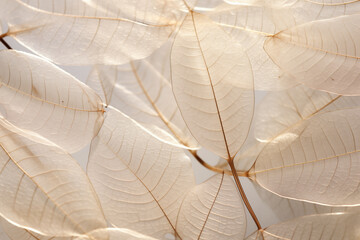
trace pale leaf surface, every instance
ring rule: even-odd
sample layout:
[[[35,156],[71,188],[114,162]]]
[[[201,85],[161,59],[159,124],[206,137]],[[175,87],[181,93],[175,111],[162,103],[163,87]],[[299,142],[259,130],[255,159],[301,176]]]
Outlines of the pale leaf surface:
[[[88,174],[93,183],[101,202],[107,219],[113,226],[128,228],[153,237],[162,237],[167,233],[174,232],[176,218],[182,199],[187,191],[194,185],[194,177],[192,172],[190,160],[181,149],[167,144],[152,136],[142,126],[116,110],[111,109],[107,114],[104,124],[98,135],[92,142],[88,166]]]
[[[101,126],[103,119],[103,108],[101,100],[90,88],[59,68],[45,60],[30,54],[14,51],[4,50],[0,52],[0,104],[6,111],[5,118],[18,127],[36,132],[70,152],[74,152],[80,149],[90,142]]]
[[[307,215],[344,212],[355,213],[360,212],[360,206],[354,207],[333,207],[315,204],[307,202],[294,200],[281,197],[266,190],[262,188],[256,184],[252,184],[256,190],[256,191],[265,204],[270,208],[281,221],[286,221],[291,220],[295,218],[300,217]]]
[[[76,161],[69,155],[47,140],[34,133],[22,131],[4,120],[0,120],[0,160],[1,164],[0,181],[1,186],[0,191],[0,212],[3,217],[19,226],[29,229],[34,229],[43,235],[58,236],[72,236],[86,233],[92,230],[106,225],[98,200],[86,175]]]
[[[4,219],[1,219],[1,225],[4,231],[4,235],[8,236],[8,238],[1,238],[4,237],[0,235],[0,239],[3,240],[9,240],[7,239],[16,240],[70,240],[73,238],[69,237],[64,237],[44,236],[36,233],[24,228],[18,227],[10,223]]]
[[[130,64],[122,65],[117,67],[109,66],[96,66],[89,80],[94,89],[99,89],[107,103],[118,109],[140,123],[153,124],[173,134],[178,141],[188,147],[197,148],[197,143],[189,131],[182,117],[177,105],[171,88],[170,81],[163,76],[153,65],[150,60],[145,60],[130,62]]]
[[[227,159],[232,158],[237,152],[245,140],[252,120],[254,105],[254,98],[252,72],[250,63],[241,46],[233,40],[220,28],[205,16],[192,12],[186,17],[175,39],[171,56],[172,78],[173,91],[183,117],[192,134],[198,141],[200,145]]]
[[[352,206],[360,204],[359,186],[360,182],[360,157],[359,152],[360,142],[358,137],[360,133],[360,128],[357,118],[360,114],[358,106],[326,112],[318,115],[291,128],[269,142],[259,155],[253,167],[250,172],[251,177],[258,183],[265,188],[281,196],[327,205],[342,206]]]
[[[360,216],[357,214],[340,213],[336,214],[330,214],[312,215],[299,218],[289,221],[274,225],[264,229],[263,232],[256,232],[247,238],[247,240],[273,240],[277,239],[286,240],[300,240],[304,239],[315,240],[321,239],[322,240],[354,240],[359,239],[360,235],[359,229],[360,227]]]
[[[103,64],[119,64],[127,62],[132,59],[140,59],[149,56],[153,51],[161,46],[168,38],[172,32],[174,23],[172,19],[164,18],[160,18],[167,23],[154,24],[147,22],[114,16],[96,16],[97,12],[91,11],[87,14],[79,10],[74,10],[76,13],[52,13],[28,5],[18,0],[3,0],[0,5],[0,13],[9,26],[9,30],[8,35],[12,36],[27,47],[39,54],[57,63],[66,65]],[[21,18],[17,17],[21,14]]]
[[[360,106],[360,97],[344,97],[337,95],[314,90],[302,85],[283,91],[268,93],[257,106],[255,117],[255,136],[259,142],[267,142],[283,133],[291,127],[298,125],[314,116],[314,115],[330,111],[338,110],[344,108],[348,108]]]
[[[107,240],[157,240],[154,238],[150,237],[129,229],[121,228],[109,228],[105,229],[99,229],[88,233],[88,236],[84,236],[74,239],[77,240],[85,240],[102,239],[103,236],[106,235],[108,236]]]
[[[356,0],[293,0],[289,1],[285,1],[284,3],[291,8],[292,14],[296,20],[298,24],[316,20],[339,17],[339,16],[355,14],[360,12],[360,1]]]
[[[296,82],[289,76],[284,73],[271,59],[263,49],[263,45],[266,39],[279,31],[283,30],[295,25],[293,18],[288,8],[280,8],[270,1],[266,1],[259,3],[245,3],[243,0],[240,5],[230,5],[224,4],[207,13],[209,17],[226,31],[230,36],[238,41],[242,45],[248,56],[252,66],[254,78],[255,90],[282,90],[296,85]]]
[[[209,240],[214,239],[243,239],[246,231],[246,218],[241,198],[237,190],[233,179],[229,176],[221,174],[217,174],[205,182],[193,188],[187,195],[181,207],[177,223],[177,229],[182,239],[204,239]]]
[[[346,95],[355,95],[360,93],[360,84],[358,80],[360,73],[359,63],[360,53],[360,27],[356,23],[360,21],[360,14],[357,14],[325,20],[314,21],[283,31],[268,39],[265,43],[264,48],[277,65],[284,71],[292,76],[299,82],[313,88],[335,93]]]

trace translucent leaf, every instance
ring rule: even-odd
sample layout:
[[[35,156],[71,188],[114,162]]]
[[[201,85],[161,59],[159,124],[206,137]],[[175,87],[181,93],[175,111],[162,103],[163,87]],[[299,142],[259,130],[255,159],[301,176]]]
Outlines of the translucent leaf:
[[[299,218],[271,226],[265,229],[261,232],[256,232],[247,238],[247,240],[266,240],[285,239],[300,240],[304,239],[315,240],[320,239],[324,240],[341,239],[354,240],[359,239],[360,235],[359,229],[360,225],[360,216],[357,214],[332,214],[312,215]]]
[[[265,43],[264,48],[277,65],[283,70],[294,77],[298,81],[312,88],[345,95],[355,95],[360,93],[360,85],[358,79],[360,75],[360,70],[358,61],[360,57],[358,49],[360,46],[360,28],[356,23],[360,21],[360,14],[352,15],[325,20],[310,22],[279,33],[268,39]]]
[[[333,207],[320,205],[307,202],[300,201],[284,198],[265,190],[256,184],[253,184],[253,186],[260,197],[263,201],[275,214],[281,221],[286,221],[291,220],[295,218],[307,215],[330,213],[346,212],[351,213],[360,212],[360,207]]]
[[[115,107],[140,123],[153,124],[173,134],[178,141],[188,147],[197,148],[197,143],[190,133],[182,117],[175,100],[173,94],[169,80],[167,79],[154,67],[151,59],[138,61],[116,67],[108,66],[98,66],[93,69],[89,82],[90,86],[99,91],[107,103]]]
[[[88,166],[88,174],[93,183],[101,202],[107,219],[113,226],[128,228],[153,237],[162,237],[167,233],[175,232],[175,222],[180,205],[185,193],[194,185],[194,178],[191,167],[190,160],[181,149],[167,144],[149,134],[142,126],[116,110],[111,110],[107,114],[104,124],[98,135],[92,142]]]
[[[19,226],[50,236],[74,236],[86,233],[92,230],[106,225],[98,200],[86,175],[74,159],[55,145],[47,140],[32,132],[24,132],[4,120],[0,120],[0,161],[1,165],[0,180],[0,214],[9,221]]]
[[[38,57],[22,52],[4,50],[0,52],[0,106],[6,110],[6,119],[21,128],[35,131],[70,152],[74,152],[80,149],[90,142],[101,126],[103,119],[103,108],[101,100],[91,89],[67,73],[50,63]]]
[[[358,186],[360,183],[360,171],[359,139],[358,139],[360,128],[357,120],[360,114],[358,106],[323,113],[316,116],[291,128],[269,142],[260,154],[255,164],[250,172],[251,177],[263,187],[281,196],[328,205],[349,206],[360,205],[360,200]]]
[[[182,203],[177,223],[177,229],[182,239],[243,239],[246,231],[246,218],[241,198],[231,177],[221,174],[217,174],[205,182],[197,186],[190,191]]]
[[[1,240],[9,240],[7,239],[15,240],[19,239],[20,240],[68,240],[72,239],[67,237],[63,237],[43,236],[38,234],[27,229],[21,228],[14,225],[10,223],[3,219],[1,219],[1,224],[4,231],[9,238],[4,238],[0,235],[1,236]]]
[[[74,239],[77,240],[86,240],[101,239],[105,234],[109,236],[108,237],[107,240],[155,240],[155,238],[150,237],[131,230],[122,228],[108,228],[106,229],[99,229],[92,232],[88,234],[90,236],[85,236]]]
[[[254,102],[253,83],[251,66],[246,55],[240,46],[234,41],[221,29],[205,16],[190,11],[185,19],[176,37],[172,50],[171,58],[173,91],[183,117],[191,132],[201,145],[224,158],[229,159],[235,155],[245,140],[252,120]]]
[[[243,47],[251,63],[253,71],[255,87],[256,90],[280,90],[289,88],[297,84],[292,78],[284,73],[271,59],[263,49],[263,45],[266,39],[279,31],[295,25],[292,15],[288,8],[275,6],[278,0],[274,3],[271,1],[261,1],[261,3],[246,3],[246,1],[241,1],[240,5],[231,5],[223,4],[206,14],[227,32],[230,36],[238,41]]]
[[[292,8],[291,9],[293,15],[297,23],[302,23],[310,21],[318,20],[337,17],[345,15],[349,15],[359,13],[360,9],[360,2],[356,0],[297,0],[285,1],[285,3]]]
[[[360,106],[360,97],[341,97],[341,96],[313,90],[302,85],[300,86],[283,91],[275,92],[267,94],[258,105],[255,117],[255,135],[258,140],[262,142],[267,142],[285,132],[292,127],[300,124],[317,114],[341,109]]]
[[[8,35],[15,37],[18,41],[39,54],[57,63],[65,65],[104,64],[120,64],[128,61],[132,59],[141,59],[151,54],[154,50],[158,48],[167,40],[173,29],[174,20],[166,17],[155,15],[154,23],[142,18],[133,20],[112,14],[102,9],[98,11],[92,10],[86,12],[81,8],[77,9],[73,8],[73,11],[62,13],[57,12],[53,13],[32,7],[18,0],[2,0],[0,6],[0,13],[9,26],[9,30]],[[100,14],[103,12],[107,13],[104,15]],[[144,16],[148,12],[143,12]]]

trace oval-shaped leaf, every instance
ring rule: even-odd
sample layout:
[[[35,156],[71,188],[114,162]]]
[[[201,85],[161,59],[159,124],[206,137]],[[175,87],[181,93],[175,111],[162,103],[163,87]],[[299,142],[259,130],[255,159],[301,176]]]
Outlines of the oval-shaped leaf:
[[[87,86],[54,65],[38,57],[22,52],[4,50],[0,52],[0,104],[6,111],[5,118],[20,128],[35,131],[51,141],[59,145],[69,152],[74,152],[80,149],[90,142],[101,126],[103,119],[103,105],[100,98]]]
[[[191,132],[201,145],[226,159],[231,159],[238,151],[247,137],[253,114],[254,100],[252,72],[250,63],[242,48],[221,29],[205,16],[190,11],[182,24],[173,44],[171,59],[173,91],[183,117]]]
[[[271,226],[261,231],[256,232],[247,238],[247,240],[268,240],[283,239],[300,240],[304,239],[315,240],[321,239],[324,240],[341,239],[354,240],[359,239],[360,235],[359,231],[360,225],[360,218],[358,214],[349,214],[339,213],[337,214],[332,214],[312,215],[299,218]]]
[[[360,196],[358,191],[358,187],[360,183],[360,157],[359,153],[360,145],[360,141],[358,138],[360,129],[357,120],[360,115],[359,106],[351,108],[348,108],[326,112],[316,116],[311,119],[291,128],[269,142],[259,155],[250,173],[251,177],[258,183],[265,188],[281,196],[327,205],[342,206],[351,206],[360,205]]]
[[[243,239],[246,231],[246,218],[242,200],[231,177],[223,174],[217,174],[205,182],[195,187],[188,193],[181,206],[177,223],[177,231],[183,239],[204,239],[209,240],[214,239]]]
[[[9,221],[27,229],[36,231],[44,235],[57,236],[74,236],[87,233],[92,230],[107,226],[97,197],[86,175],[76,161],[69,155],[47,140],[32,132],[24,132],[2,119],[0,119],[0,181],[1,185],[0,192],[0,214]]]
[[[118,111],[111,109],[107,114],[103,126],[98,135],[92,142],[88,166],[88,174],[93,183],[102,204],[107,219],[113,226],[128,228],[153,237],[162,237],[167,233],[176,232],[175,225],[178,209],[185,194],[194,184],[194,178],[191,167],[190,160],[181,149],[165,143],[151,135],[140,125]]]
[[[108,240],[156,240],[156,239],[128,229],[122,228],[108,228],[104,229],[100,229],[90,232],[87,236],[83,236],[75,239],[76,240],[86,240],[103,239],[103,236],[109,236],[105,239]]]
[[[93,69],[89,84],[100,91],[108,103],[121,111],[140,123],[153,124],[171,133],[179,142],[187,147],[197,148],[197,143],[190,133],[182,117],[174,98],[169,79],[166,79],[154,66],[151,62],[151,58],[143,60],[131,62],[128,64],[116,67],[108,66],[98,66]]]
[[[7,35],[12,36],[21,43],[35,52],[57,63],[65,65],[106,64],[119,64],[124,63],[132,59],[140,59],[149,55],[166,41],[172,32],[175,21],[167,17],[154,15],[153,23],[144,18],[148,12],[137,13],[135,21],[130,19],[103,9],[86,11],[82,8],[71,11],[64,9],[65,13],[53,12],[48,12],[26,4],[18,0],[3,0],[0,4],[0,14],[9,26],[9,31]],[[165,12],[169,11],[164,4]],[[105,15],[99,14],[103,12],[105,12]],[[69,6],[76,6],[76,3]]]
[[[360,14],[357,14],[325,20],[313,21],[281,32],[268,39],[265,43],[264,48],[277,65],[279,65],[282,70],[291,75],[299,82],[313,88],[344,95],[356,95],[360,93],[360,85],[358,79],[360,75],[359,53],[360,43],[360,28],[356,23],[360,21]]]

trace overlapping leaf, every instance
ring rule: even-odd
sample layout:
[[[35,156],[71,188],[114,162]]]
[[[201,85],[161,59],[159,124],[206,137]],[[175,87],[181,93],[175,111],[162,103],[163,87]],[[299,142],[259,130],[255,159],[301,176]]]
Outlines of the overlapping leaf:
[[[360,183],[359,167],[360,169],[359,141],[358,137],[360,129],[357,120],[360,115],[359,107],[331,111],[316,116],[311,119],[291,128],[287,131],[270,141],[262,151],[249,174],[254,179],[265,188],[282,196],[329,205],[341,205],[348,206],[360,204],[360,199],[358,187]]]
[[[299,218],[286,222],[270,226],[261,232],[256,232],[247,238],[247,240],[273,240],[277,239],[288,240],[300,240],[304,239],[315,240],[320,239],[325,240],[336,239],[359,240],[360,234],[358,230],[360,226],[360,216],[356,214],[348,214],[340,213],[338,214],[332,214],[312,215]]]
[[[207,15],[226,31],[232,37],[241,43],[248,56],[252,66],[254,76],[255,90],[279,90],[288,88],[297,84],[277,66],[273,62],[263,49],[263,44],[267,38],[280,31],[295,25],[293,17],[289,9],[285,7],[281,7],[277,6],[278,2],[266,1],[252,1],[250,2],[242,1],[237,5],[221,5],[213,10],[208,12]]]
[[[182,204],[177,222],[177,228],[178,232],[183,239],[244,239],[246,228],[246,219],[242,201],[241,198],[231,177],[221,174],[217,174],[205,182],[192,189],[187,195]]]
[[[98,135],[92,142],[88,168],[88,174],[93,183],[101,201],[107,219],[113,226],[129,228],[144,234],[161,238],[167,233],[174,233],[177,214],[184,194],[194,185],[194,179],[189,158],[184,154],[183,150],[167,144],[153,136],[137,123],[116,110],[110,110]]]
[[[300,217],[307,215],[321,214],[330,213],[338,213],[342,212],[353,213],[360,213],[360,207],[333,207],[320,205],[306,202],[289,199],[281,197],[266,190],[255,184],[254,183],[254,187],[266,206],[268,206],[275,215],[282,221],[288,221]]]
[[[355,95],[360,93],[360,85],[358,79],[360,75],[359,55],[360,27],[356,23],[360,21],[360,14],[345,16],[324,20],[315,21],[300,25],[281,32],[268,39],[265,43],[265,49],[270,56],[281,69],[292,76],[298,81],[312,88],[345,95]]]
[[[139,233],[128,229],[118,228],[109,228],[105,229],[100,229],[93,231],[88,234],[88,236],[84,236],[74,239],[77,240],[85,240],[102,239],[104,235],[108,236],[107,240],[156,240],[156,239]]]
[[[190,11],[186,17],[175,39],[172,50],[171,59],[173,91],[183,117],[191,132],[201,145],[222,157],[228,159],[232,158],[240,148],[246,138],[252,118],[254,102],[253,83],[251,67],[248,59],[241,46],[234,41],[221,29],[205,16]]]
[[[31,132],[24,132],[2,119],[0,123],[0,158],[1,164],[0,181],[1,185],[0,192],[0,214],[9,221],[26,228],[51,236],[76,236],[106,225],[98,200],[86,175],[74,159],[51,142]]]
[[[151,54],[154,50],[158,48],[167,40],[173,29],[174,21],[167,16],[156,15],[151,19],[144,19],[144,16],[149,16],[146,7],[153,8],[144,3],[145,7],[136,12],[138,18],[134,20],[125,17],[121,14],[116,12],[112,13],[109,9],[89,10],[89,6],[76,8],[76,3],[69,4],[70,10],[64,6],[64,13],[59,13],[59,10],[52,12],[45,11],[26,4],[18,0],[3,0],[0,5],[0,14],[9,26],[9,30],[8,35],[15,37],[18,41],[34,51],[52,60],[57,63],[68,65],[91,64],[95,63],[112,64],[120,64],[128,61],[132,59],[141,59]],[[166,4],[160,12],[172,12]],[[80,4],[84,5],[80,0],[76,0]],[[15,17],[21,14],[21,18]]]
[[[101,100],[91,89],[67,73],[48,62],[36,56],[20,52],[4,50],[0,52],[0,104],[6,111],[5,118],[21,128],[35,131],[70,152],[75,152],[90,142],[101,126],[103,119],[103,108]]]
[[[255,135],[258,140],[265,143],[285,132],[290,128],[303,123],[315,115],[326,112],[343,109],[344,108],[351,108],[360,106],[360,97],[344,97],[337,95],[313,90],[303,86],[298,86],[298,87],[278,92],[268,93],[258,106],[255,118]]]
[[[190,133],[181,115],[174,98],[169,80],[164,77],[151,63],[151,59],[156,58],[156,56],[152,56],[148,60],[136,61],[129,64],[117,67],[103,66],[98,66],[94,68],[91,76],[88,81],[91,87],[98,90],[101,94],[107,103],[115,107],[140,123],[153,124],[161,128],[166,130],[175,136],[178,141],[188,147],[197,148],[197,143]]]

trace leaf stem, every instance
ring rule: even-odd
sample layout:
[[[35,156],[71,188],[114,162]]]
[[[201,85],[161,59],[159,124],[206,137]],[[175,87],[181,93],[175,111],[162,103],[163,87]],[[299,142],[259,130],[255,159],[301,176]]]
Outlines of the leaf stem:
[[[189,150],[189,151],[193,156],[201,165],[210,170],[217,173],[224,173],[224,174],[232,176],[233,175],[232,171],[214,166],[211,165],[207,163],[198,155],[196,150]],[[249,175],[245,172],[239,171],[237,171],[238,176],[248,177],[247,176]]]
[[[262,228],[258,219],[249,202],[242,186],[239,179],[239,175],[238,175],[233,162],[233,158],[228,161],[228,163],[230,167],[236,184],[240,194],[243,200],[245,205],[248,210],[254,221],[257,226],[258,230],[261,230]]]
[[[7,49],[12,49],[12,48],[1,36],[0,41]]]

